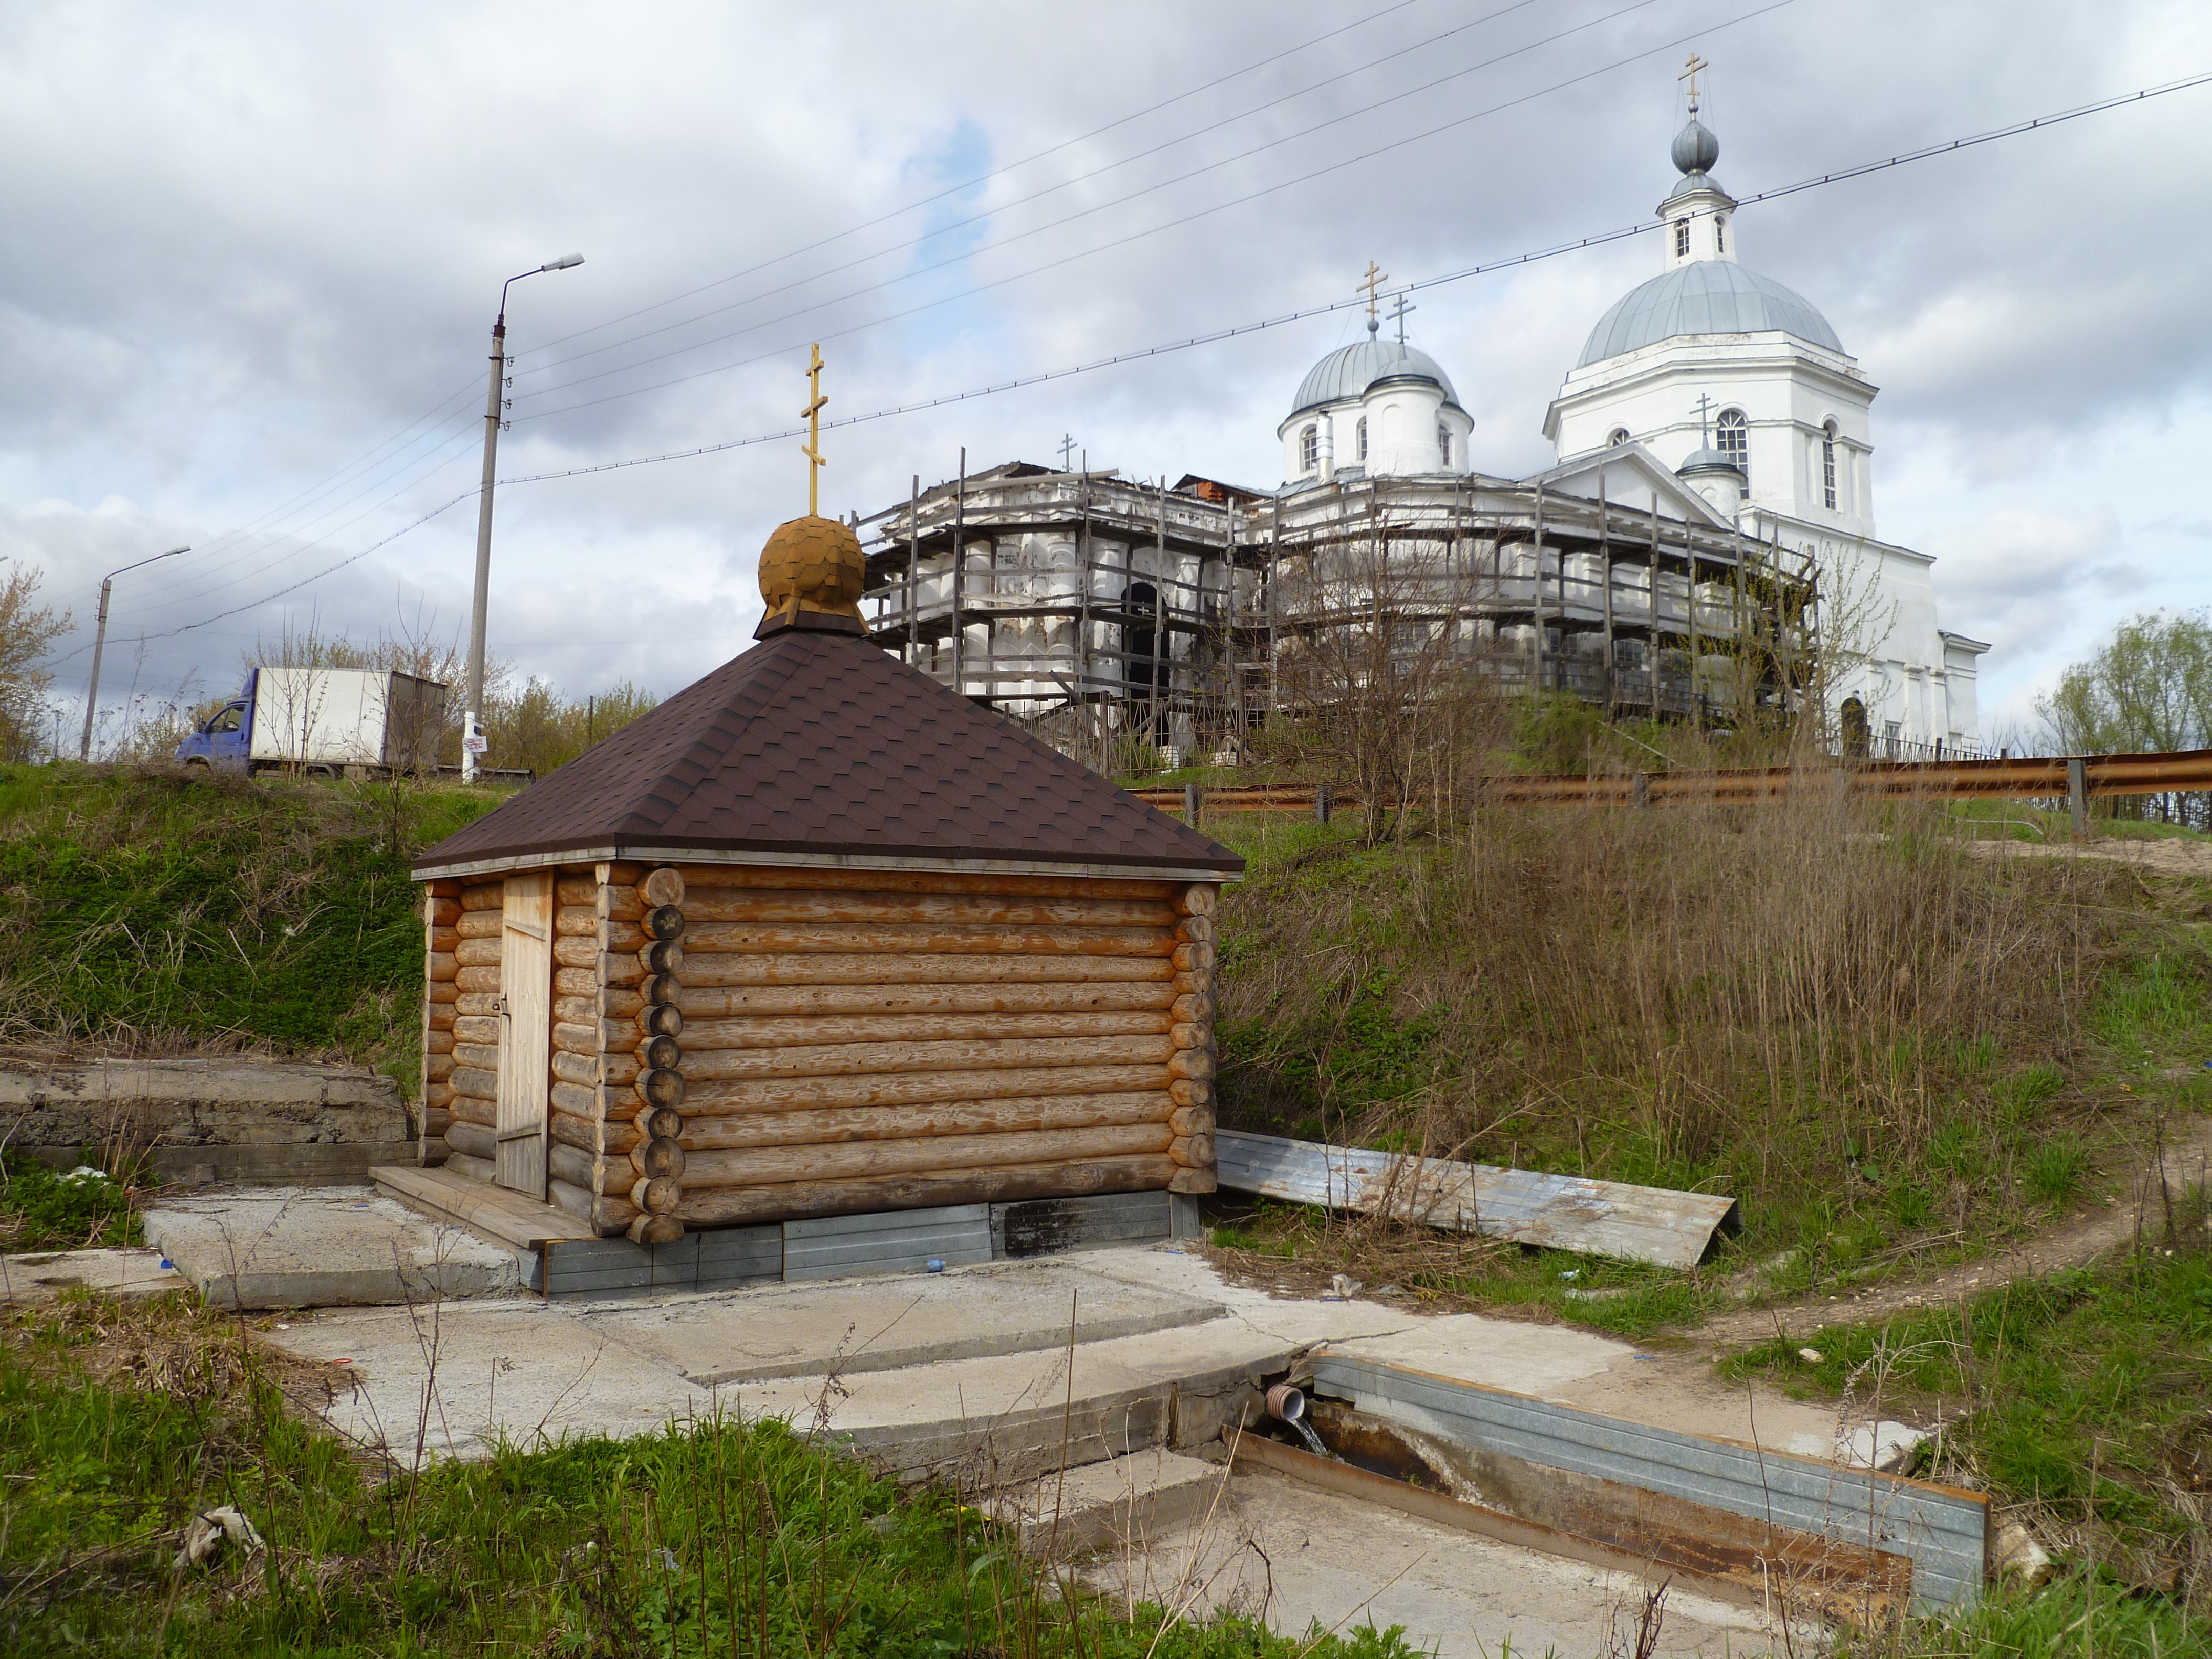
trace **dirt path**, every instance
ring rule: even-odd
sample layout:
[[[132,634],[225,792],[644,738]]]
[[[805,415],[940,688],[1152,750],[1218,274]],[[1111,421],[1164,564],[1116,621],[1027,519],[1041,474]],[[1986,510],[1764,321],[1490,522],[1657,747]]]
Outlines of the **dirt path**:
[[[1966,842],[1972,854],[1986,858],[2091,858],[2126,863],[2162,873],[2212,878],[2212,842],[2178,837],[2125,839],[2113,837],[2075,843],[2064,841],[2043,843],[2009,840]]]
[[[1747,1346],[1780,1334],[1794,1339],[1830,1324],[1862,1324],[1932,1306],[1952,1305],[1994,1285],[2078,1267],[2134,1240],[2139,1221],[2138,1200],[2123,1197],[2110,1206],[2099,1201],[2085,1212],[1998,1254],[1913,1280],[1890,1280],[1855,1290],[1817,1291],[1784,1303],[1717,1316],[1697,1329],[1698,1335],[1727,1346]],[[2205,1183],[2212,1169],[2212,1120],[2184,1120],[2172,1125],[2163,1161],[2166,1177],[2177,1199],[2185,1183]],[[2140,1196],[2142,1227],[2154,1235],[2161,1226],[2157,1169],[2147,1162],[2130,1173],[2128,1190]]]

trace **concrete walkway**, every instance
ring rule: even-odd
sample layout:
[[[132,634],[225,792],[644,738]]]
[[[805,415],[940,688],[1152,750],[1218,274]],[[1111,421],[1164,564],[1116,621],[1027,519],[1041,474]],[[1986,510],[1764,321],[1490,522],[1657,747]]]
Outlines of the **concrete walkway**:
[[[1213,1456],[1220,1428],[1253,1408],[1255,1387],[1322,1346],[1670,1428],[1832,1456],[1840,1429],[1832,1409],[1719,1385],[1705,1362],[1572,1329],[1469,1316],[1430,1317],[1370,1301],[1281,1298],[1224,1282],[1201,1257],[1164,1245],[899,1277],[603,1302],[549,1304],[526,1297],[424,1301],[412,1307],[333,1309],[296,1318],[267,1340],[344,1379],[325,1415],[341,1432],[411,1464],[422,1457],[481,1456],[501,1440],[527,1446],[580,1433],[635,1434],[719,1413],[781,1417],[842,1438],[901,1474],[1008,1492],[1024,1532],[1052,1535],[1057,1501],[1066,1535],[1107,1546],[1084,1571],[1102,1589],[1262,1613],[1279,1630],[1302,1633],[1310,1621],[1400,1624],[1443,1655],[1602,1651],[1617,1619],[1632,1625],[1637,1587],[1588,1567],[1492,1542],[1257,1472],[1225,1476],[1162,1449]],[[1779,1646],[1757,1615],[1676,1589],[1658,1652],[1763,1654]]]
[[[520,1267],[515,1254],[465,1231],[428,1219],[364,1186],[236,1188],[162,1200],[143,1215],[145,1237],[165,1254],[211,1306],[225,1310],[418,1304],[434,1299],[507,1294],[520,1287]]]

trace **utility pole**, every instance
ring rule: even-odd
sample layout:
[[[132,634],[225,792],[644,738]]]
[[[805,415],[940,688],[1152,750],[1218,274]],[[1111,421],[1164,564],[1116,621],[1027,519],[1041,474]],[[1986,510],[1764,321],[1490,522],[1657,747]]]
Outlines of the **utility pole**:
[[[464,722],[461,764],[464,782],[474,782],[478,771],[478,757],[489,747],[479,724],[483,704],[483,677],[490,548],[497,441],[502,417],[502,388],[506,362],[504,311],[507,290],[514,282],[540,272],[573,268],[584,263],[581,254],[571,254],[552,260],[532,270],[511,276],[502,286],[499,311],[493,331],[481,485],[466,699]]]
[[[163,559],[191,551],[187,544],[112,571],[103,579],[98,608],[95,639],[86,701],[86,711],[80,750],[80,761],[88,761],[97,703],[97,694],[112,586],[115,576]]]

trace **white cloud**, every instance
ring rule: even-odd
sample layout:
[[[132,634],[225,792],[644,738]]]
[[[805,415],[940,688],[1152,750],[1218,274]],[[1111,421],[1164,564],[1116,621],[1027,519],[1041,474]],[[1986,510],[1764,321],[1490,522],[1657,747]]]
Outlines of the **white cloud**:
[[[1612,9],[1596,0],[1526,9],[1237,120],[1237,112],[1468,20],[1427,0],[1104,133],[1106,123],[1353,20],[1316,0],[1013,14],[984,3],[788,9],[475,3],[233,11],[46,0],[0,15],[0,553],[33,557],[84,619],[101,571],[185,539],[198,550],[118,590],[118,634],[158,634],[313,575],[474,485],[487,327],[501,278],[576,247],[589,263],[514,290],[516,409],[501,470],[510,476],[694,446],[787,426],[801,400],[797,359],[823,333],[835,415],[884,407],[1345,297],[1370,257],[1401,280],[1429,276],[1644,220],[1668,186],[1680,46],[1430,137],[1416,135],[1670,40],[1701,20],[1672,0],[1422,92],[1423,83]],[[2177,548],[2203,563],[2191,457],[2212,433],[2198,297],[2212,274],[2200,92],[1751,209],[1739,221],[1745,258],[1820,305],[1877,383],[1884,534],[1936,552],[1948,624],[1997,639],[1991,694],[2173,582]],[[1725,180],[1743,193],[2162,79],[2212,53],[2212,14],[2170,0],[2084,9],[2045,0],[1988,13],[1883,1],[1850,11],[1809,4],[1700,35]],[[579,692],[628,676],[671,692],[749,636],[754,550],[803,498],[795,451],[784,443],[502,492],[495,540],[493,648]],[[1341,316],[833,434],[827,503],[871,511],[969,462],[1047,458],[1069,433],[1098,466],[1275,482],[1275,427],[1304,369],[1358,324]],[[1543,409],[1600,313],[1657,261],[1644,238],[1421,293],[1413,333],[1446,365],[1476,422],[1475,464],[1510,473],[1541,465]],[[474,517],[467,502],[296,595],[147,646],[148,675],[228,679],[240,646],[301,615],[373,636],[404,614],[465,625]],[[1000,248],[984,244],[1273,138],[1261,153]],[[1055,154],[952,199],[794,254],[946,185],[1061,143]],[[755,266],[690,300],[562,345],[559,338]],[[993,218],[900,252],[915,226],[940,230],[976,204]],[[583,400],[751,357],[763,360],[609,402]],[[540,373],[556,360],[671,321],[669,332]],[[848,289],[915,271],[951,249],[963,263],[847,300]],[[1414,141],[1303,185],[1297,174],[1408,137]],[[1083,173],[1224,120],[1130,167]]]

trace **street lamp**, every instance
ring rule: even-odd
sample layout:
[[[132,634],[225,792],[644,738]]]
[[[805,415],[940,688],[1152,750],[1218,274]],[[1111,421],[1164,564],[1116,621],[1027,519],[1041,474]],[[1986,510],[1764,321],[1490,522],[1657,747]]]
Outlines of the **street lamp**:
[[[497,438],[501,422],[501,395],[504,370],[505,304],[508,287],[528,276],[572,268],[584,263],[581,254],[570,254],[553,259],[531,271],[509,277],[502,286],[499,313],[493,330],[480,501],[468,676],[461,759],[463,781],[473,783],[477,773],[477,758],[489,746],[481,729],[490,546]]]
[[[94,647],[86,702],[86,711],[80,751],[80,761],[88,761],[94,720],[98,686],[112,585],[115,576],[168,557],[191,551],[187,544],[110,572],[103,580],[99,603]]]

